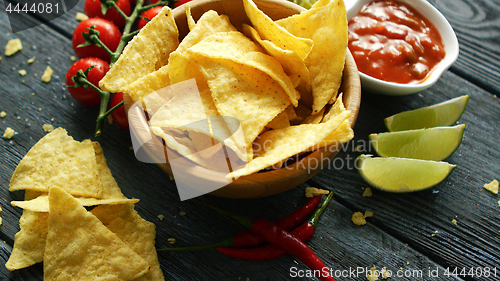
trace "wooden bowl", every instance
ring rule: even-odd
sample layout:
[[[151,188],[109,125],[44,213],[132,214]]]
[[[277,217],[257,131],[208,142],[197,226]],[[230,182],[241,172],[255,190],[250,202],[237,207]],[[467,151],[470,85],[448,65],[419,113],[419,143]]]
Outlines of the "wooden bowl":
[[[241,177],[229,184],[210,193],[216,196],[231,198],[255,198],[269,196],[286,191],[310,179],[331,161],[339,151],[339,147],[334,146],[320,149],[299,158],[295,163],[289,164],[284,168],[274,170],[264,171]],[[171,167],[165,157],[167,149],[159,138],[154,137],[150,131],[144,112],[138,107],[133,107],[128,111],[132,135],[143,151],[135,154],[139,155],[144,152],[150,157],[150,162],[156,163],[169,174],[173,175]],[[359,110],[361,95],[361,89],[359,76],[356,65],[349,51],[347,50],[342,82],[339,92],[343,92],[343,101],[346,107],[352,113],[350,118],[351,126],[354,126]],[[209,10],[214,10],[220,14],[228,15],[233,25],[238,28],[244,23],[250,23],[244,11],[242,0],[196,0],[189,3],[193,17],[196,21],[203,13]],[[180,180],[187,181],[193,186],[203,186],[209,183],[223,185],[224,175],[190,163],[186,163],[183,176],[176,174],[176,183]],[[290,16],[305,11],[302,7],[290,2],[282,0],[254,0],[258,7],[274,20]],[[173,10],[173,14],[178,26],[181,40],[188,32],[187,19],[185,13],[185,7],[183,5]],[[130,98],[125,94],[126,107],[130,108],[131,102]],[[146,159],[138,159],[142,161],[149,161]],[[309,162],[315,164],[310,166]]]

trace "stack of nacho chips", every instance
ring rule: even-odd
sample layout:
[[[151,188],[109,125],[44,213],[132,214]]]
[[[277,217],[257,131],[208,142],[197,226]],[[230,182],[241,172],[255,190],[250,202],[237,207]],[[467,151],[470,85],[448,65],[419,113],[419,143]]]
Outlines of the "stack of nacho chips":
[[[154,224],[142,219],[134,209],[134,204],[140,200],[125,198],[108,168],[102,149],[98,143],[87,140],[80,142],[73,140],[63,128],[57,128],[37,142],[20,162],[12,177],[9,191],[25,190],[25,201],[13,201],[12,205],[23,208],[23,213],[20,219],[20,230],[15,236],[14,248],[6,266],[9,270],[21,269],[40,262],[44,262],[44,280],[164,280],[158,261],[154,244],[156,231]],[[83,206],[96,206],[90,212]]]
[[[238,166],[227,177],[237,177],[251,174],[283,162],[290,157],[300,153],[349,141],[354,136],[348,120],[350,112],[346,110],[338,93],[341,82],[347,46],[347,28],[346,11],[342,0],[318,0],[311,9],[290,17],[275,21],[259,9],[252,0],[243,0],[244,9],[252,25],[232,26],[228,16],[209,10],[196,21],[191,15],[190,8],[186,5],[186,11],[189,33],[179,42],[178,30],[170,8],[164,7],[156,18],[150,21],[126,47],[122,55],[114,66],[100,82],[100,87],[105,90],[126,93],[150,115],[149,124],[152,132],[163,138],[167,146],[200,165],[210,169],[218,169],[212,157],[222,143],[236,154],[243,164]],[[224,122],[215,121],[218,116],[231,117]],[[240,129],[242,138],[233,133]]]

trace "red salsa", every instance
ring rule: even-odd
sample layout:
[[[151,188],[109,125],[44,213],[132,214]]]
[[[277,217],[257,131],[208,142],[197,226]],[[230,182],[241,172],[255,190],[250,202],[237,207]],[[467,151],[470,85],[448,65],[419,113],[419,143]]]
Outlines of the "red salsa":
[[[413,8],[401,2],[384,0],[371,2],[365,5],[356,16],[351,19],[348,24],[349,38],[348,46],[356,62],[359,71],[372,77],[391,82],[402,83],[417,83],[424,80],[435,65],[439,63],[445,56],[444,44],[438,31],[432,23]]]

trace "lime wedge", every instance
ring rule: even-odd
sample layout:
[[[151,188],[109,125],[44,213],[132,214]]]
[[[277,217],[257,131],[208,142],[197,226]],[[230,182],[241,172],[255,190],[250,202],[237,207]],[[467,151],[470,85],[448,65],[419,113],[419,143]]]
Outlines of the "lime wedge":
[[[384,191],[401,193],[418,191],[426,189],[436,185],[444,180],[456,166],[445,162],[440,162],[424,160],[403,158],[385,157],[375,157],[373,158],[369,155],[362,155],[357,158],[356,164],[360,174],[364,180],[372,186],[376,188]]]
[[[379,156],[388,157],[397,157],[439,161],[448,157],[460,146],[463,136],[465,124],[449,127],[437,127],[431,128],[374,134],[369,135],[370,140],[373,147]]]
[[[402,112],[386,118],[384,120],[385,124],[389,131],[397,131],[417,129],[428,128],[439,126],[450,126],[456,123],[463,113],[469,99],[469,95],[464,95],[441,103],[409,111]]]

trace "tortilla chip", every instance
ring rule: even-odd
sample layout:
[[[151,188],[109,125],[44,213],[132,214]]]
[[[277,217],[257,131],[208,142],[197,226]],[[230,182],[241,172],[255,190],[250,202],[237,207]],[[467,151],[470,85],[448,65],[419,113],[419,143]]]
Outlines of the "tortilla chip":
[[[38,141],[28,152],[25,157],[21,160],[13,174],[9,187],[9,191],[13,191],[26,189],[43,192],[47,192],[51,186],[58,186],[68,191],[72,195],[98,198],[102,197],[103,189],[98,174],[94,148],[90,140],[85,140],[81,142],[76,141],[71,137],[67,135],[67,131],[61,128],[57,128]]]
[[[99,87],[103,90],[113,92],[126,92],[129,85],[140,78],[157,70],[168,63],[168,58],[171,52],[175,50],[179,44],[179,33],[171,9],[165,6],[146,26],[142,28],[138,34],[129,42],[116,62],[103,79],[99,83]]]
[[[137,253],[147,261],[151,265],[151,270],[145,275],[136,280],[146,281],[144,280],[164,280],[162,272],[160,268],[155,247],[154,248],[156,234],[155,225],[143,219],[134,208],[134,204],[125,204],[121,205],[101,205],[89,211],[94,215],[105,225],[133,249]]]
[[[205,38],[211,35],[219,32],[223,32],[236,31],[236,28],[231,24],[227,15],[218,15],[218,13],[212,10],[205,12],[196,23],[195,27],[192,29],[182,41],[179,45],[175,52],[185,52],[189,48],[203,40]]]
[[[322,121],[324,114],[325,109],[324,107],[321,111],[314,115],[310,115],[305,118],[304,119],[301,123],[302,124],[318,124]]]
[[[310,76],[309,71],[306,66],[303,60],[293,51],[280,48],[276,44],[271,41],[267,40],[263,40],[258,33],[254,28],[248,25],[243,25],[243,30],[246,35],[251,38],[255,41],[259,43],[266,51],[270,55],[276,59],[282,66],[285,72],[290,76],[295,76],[300,79],[299,83],[303,83],[305,92],[302,92],[301,97],[306,91],[310,96],[310,86]],[[294,83],[294,86],[296,87],[299,85]]]
[[[69,194],[58,187],[52,187],[49,192],[50,207],[48,232],[44,258],[44,280],[133,280],[146,274],[150,268],[149,264],[115,234],[103,225],[99,219],[90,213]]]
[[[347,28],[346,9],[342,0],[333,0],[327,4],[326,1],[319,1],[315,3],[311,9],[300,14],[276,21],[276,23],[281,26],[294,35],[303,38],[310,38],[314,43],[311,51],[305,60],[306,65],[310,72],[313,101],[312,109],[314,114],[318,112],[328,103],[335,100],[341,81],[348,41],[347,34]]]
[[[226,177],[238,177],[251,174],[259,171],[263,169],[274,165],[290,157],[306,150],[318,144],[342,124],[350,115],[350,111],[346,111],[325,123],[315,124],[307,124],[292,126],[282,129],[269,131],[261,135],[255,142],[255,154],[259,156],[250,162],[243,168],[231,173]]]
[[[191,13],[191,9],[189,5],[186,5],[185,8],[187,20],[187,22],[189,30],[192,30],[196,25],[196,23]]]
[[[228,59],[241,64],[250,66],[266,73],[281,85],[289,97],[293,105],[297,105],[300,97],[298,91],[296,91],[292,81],[287,75],[278,61],[271,56],[262,53],[261,47],[239,32],[222,32],[210,36],[188,49],[187,52],[192,55],[203,56],[213,59]]]
[[[194,55],[195,60],[206,79],[211,90],[214,101],[219,111],[222,115],[236,118],[240,121],[247,150],[247,161],[252,160],[252,142],[270,121],[286,108],[290,104],[290,100],[281,85],[265,73],[248,66],[236,63],[230,60],[218,60],[197,55]]]
[[[244,7],[247,15],[252,23],[253,27],[258,31],[262,39],[271,41],[272,42],[282,49],[294,51],[303,61],[312,49],[313,43],[312,39],[302,38],[296,36],[282,27],[278,25],[268,16],[260,10],[252,0],[243,0]]]
[[[135,212],[136,216],[132,221],[128,221],[122,218],[117,218],[110,223],[107,227],[115,234],[150,265],[150,271],[143,276],[133,280],[136,281],[160,281],[165,280],[159,263],[155,246],[156,232],[154,224],[143,219]]]
[[[40,213],[27,210],[23,210],[23,213],[19,221],[20,227],[20,231],[15,234],[14,245],[11,255],[5,265],[6,268],[11,271],[27,267],[43,261],[43,257],[45,249],[45,242],[47,237],[48,213]],[[25,200],[31,200],[41,193],[27,190],[25,193]]]
[[[140,78],[131,84],[129,86],[126,92],[135,103],[141,101],[142,108],[152,115],[153,114],[173,96],[169,93],[161,89],[170,86],[169,71],[169,66],[165,65],[159,69]]]
[[[280,129],[285,128],[290,126],[290,123],[288,119],[288,115],[286,111],[286,110],[277,115],[277,116],[266,125],[267,128],[276,129]]]

